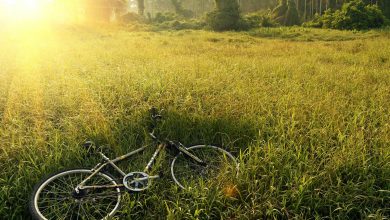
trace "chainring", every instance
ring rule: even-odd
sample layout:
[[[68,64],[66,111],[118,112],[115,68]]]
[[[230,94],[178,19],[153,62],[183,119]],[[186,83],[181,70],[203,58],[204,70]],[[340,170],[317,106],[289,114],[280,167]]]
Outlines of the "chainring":
[[[126,188],[131,191],[138,192],[146,190],[149,186],[149,175],[143,172],[130,172],[132,173],[128,173],[123,179],[123,183]]]

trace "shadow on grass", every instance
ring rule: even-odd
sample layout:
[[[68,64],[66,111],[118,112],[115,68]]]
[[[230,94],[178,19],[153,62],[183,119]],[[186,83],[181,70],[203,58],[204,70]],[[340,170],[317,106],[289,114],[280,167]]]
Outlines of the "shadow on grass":
[[[185,145],[190,146],[200,144],[208,144],[222,147],[232,151],[239,151],[239,149],[245,149],[256,138],[257,132],[255,123],[247,120],[240,119],[236,119],[230,116],[216,117],[196,114],[173,110],[164,111],[163,118],[156,128],[156,135],[157,133],[161,140],[166,138],[175,141],[179,141]],[[135,144],[139,146],[147,142],[149,138],[147,134],[150,130],[150,122],[149,112],[143,112],[138,119],[128,121],[123,124],[117,129],[116,134],[120,145],[131,145]]]

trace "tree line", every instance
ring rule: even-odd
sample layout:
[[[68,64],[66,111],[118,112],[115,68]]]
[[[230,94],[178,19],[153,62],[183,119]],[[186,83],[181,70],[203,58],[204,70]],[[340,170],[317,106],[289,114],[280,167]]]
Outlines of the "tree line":
[[[130,5],[136,5],[138,14],[143,15],[151,14],[152,16],[160,12],[173,12],[184,15],[187,17],[200,17],[215,9],[217,0],[56,0],[57,4],[63,4],[78,10],[82,9],[87,18],[104,20],[108,20],[113,11],[119,13],[127,11],[130,7]],[[273,10],[277,7],[281,6],[287,8],[292,6],[296,9],[301,21],[307,21],[312,19],[317,15],[322,15],[326,10],[331,9],[336,10],[341,8],[343,4],[352,1],[350,0],[235,0],[239,7],[240,13],[249,13],[264,10]],[[390,0],[361,0],[368,4],[373,4],[378,6],[386,17],[390,18]],[[229,0],[221,0],[224,1],[231,1]]]
[[[266,25],[276,24],[285,25],[301,25],[302,23],[315,22],[312,26],[323,27],[331,27],[343,29],[355,21],[357,17],[381,24],[386,20],[380,16],[383,15],[390,19],[390,0],[56,0],[56,4],[62,4],[71,11],[81,12],[86,20],[99,21],[109,21],[115,15],[119,16],[126,13],[132,8],[142,17],[146,18],[150,21],[157,20],[161,23],[167,20],[177,19],[171,14],[174,14],[184,19],[191,18],[195,18],[206,21],[217,29],[226,29],[224,27],[234,29],[244,29],[250,26],[256,26],[260,21]],[[377,26],[370,24],[363,24],[357,27],[365,27],[370,28]],[[161,14],[167,12],[171,13],[168,17]],[[258,14],[251,18],[249,14],[257,14]],[[200,28],[201,23],[195,25]],[[359,8],[357,13],[355,8]],[[337,20],[338,24],[333,20]]]
[[[154,14],[158,12],[169,11],[175,11],[178,5],[193,12],[195,16],[200,16],[213,10],[216,5],[215,0],[136,0],[139,7],[139,13],[143,15],[145,10],[150,13]],[[305,21],[312,19],[317,14],[322,15],[327,9],[340,9],[344,3],[351,1],[349,0],[292,0],[301,18]],[[285,5],[289,4],[289,0],[236,0],[242,13],[248,13],[261,10],[273,9],[279,5]],[[384,15],[390,18],[390,0],[362,0],[367,4],[376,4],[383,11]]]

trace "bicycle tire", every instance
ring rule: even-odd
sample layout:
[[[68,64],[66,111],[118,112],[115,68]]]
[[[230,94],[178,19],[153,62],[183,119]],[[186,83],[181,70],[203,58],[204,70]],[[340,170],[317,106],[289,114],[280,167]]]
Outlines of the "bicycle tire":
[[[82,181],[72,181],[69,176],[75,174],[79,174],[74,177],[80,176],[80,180],[92,174],[92,170],[80,168],[82,169],[71,169],[63,170],[48,176],[35,185],[34,189],[30,198],[29,205],[29,210],[32,217],[39,220],[52,219],[84,219],[85,216],[80,215],[81,208],[87,216],[87,219],[106,219],[112,217],[119,208],[121,197],[121,192],[120,188],[111,188],[116,192],[112,192],[105,197],[105,195],[95,193],[95,198],[92,198],[90,201],[95,202],[100,202],[111,197],[114,201],[113,208],[108,210],[106,215],[97,210],[97,206],[86,207],[94,209],[93,213],[87,213],[83,206],[88,202],[84,201],[82,197],[77,199],[73,198],[74,188]],[[108,173],[99,172],[88,181],[99,181],[99,177],[101,181],[107,181],[108,183],[118,185],[114,178]],[[43,214],[43,206],[39,206],[44,204],[41,197],[46,194],[50,198],[46,201],[49,210],[57,211],[62,209],[65,205],[67,211],[62,216],[60,213],[52,214]],[[51,190],[55,187],[59,189],[57,193],[50,191],[49,186],[52,184]],[[69,184],[64,188],[58,187],[60,183]],[[67,177],[67,180],[70,180],[70,184],[62,180],[61,177]],[[76,203],[76,200],[78,200],[78,207],[74,207],[77,209],[72,209]],[[78,210],[78,213],[74,215],[74,211]],[[88,217],[89,214],[97,216]],[[66,204],[66,201],[73,205]],[[46,190],[44,194],[42,194],[44,190]],[[57,200],[58,204],[55,204]]]
[[[197,188],[204,183],[211,180],[215,178],[218,183],[218,177],[223,178],[230,177],[228,178],[235,177],[238,173],[238,165],[237,161],[233,155],[227,151],[221,148],[215,146],[207,145],[195,145],[197,146],[192,146],[186,149],[190,152],[195,155],[208,164],[207,166],[203,166],[199,164],[192,159],[187,157],[184,153],[180,152],[173,160],[171,164],[171,174],[174,181],[180,188],[185,189]],[[210,186],[209,184],[205,184],[206,187]],[[216,158],[217,155],[220,158]]]

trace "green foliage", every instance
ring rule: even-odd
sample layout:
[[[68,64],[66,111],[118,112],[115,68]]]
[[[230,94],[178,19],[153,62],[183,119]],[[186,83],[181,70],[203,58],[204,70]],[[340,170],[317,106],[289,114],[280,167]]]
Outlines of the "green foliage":
[[[282,25],[289,26],[297,25],[300,24],[300,19],[296,4],[294,0],[280,0],[279,4],[272,12],[274,20],[278,23]]]
[[[320,14],[315,14],[312,20],[307,22],[305,22],[301,25],[304,27],[318,28],[322,28],[324,25],[323,19],[328,19],[330,18],[326,18],[333,13],[331,9],[329,9],[325,11],[323,16],[318,15]]]
[[[252,13],[258,11],[267,10],[271,8],[274,8],[277,1],[273,0],[240,0],[240,8],[243,13]]]
[[[213,30],[218,31],[233,30],[237,30],[241,28],[241,26],[246,26],[244,22],[241,21],[240,11],[239,10],[239,6],[237,2],[237,0],[215,0],[216,5],[216,9],[213,11],[207,14],[206,21],[207,25]]]
[[[381,10],[384,16],[388,18],[389,20],[390,18],[390,2],[387,0],[374,0],[376,1],[370,0],[362,0],[365,2],[363,3],[370,4],[374,4],[378,6]]]
[[[184,17],[185,18],[192,18],[194,15],[194,13],[190,10],[184,8],[181,1],[179,0],[171,0],[172,3],[175,9],[175,12],[179,15]]]
[[[390,27],[390,19],[386,18],[385,19],[383,27],[388,27],[386,28]]]
[[[272,13],[275,20],[277,22],[281,24],[283,24],[285,21],[285,16],[288,9],[287,0],[280,0],[279,3],[279,5],[275,8],[274,9]]]
[[[379,36],[378,32],[366,32],[346,31],[326,29],[317,29],[301,27],[289,27],[281,26],[283,27],[271,28],[259,28],[251,30],[248,32],[250,36],[264,38],[277,39],[281,39],[291,41],[302,41],[306,42],[315,41],[347,41],[358,40],[371,39]],[[390,31],[383,30],[384,34]]]
[[[270,11],[268,10],[266,11],[260,11],[247,14],[243,17],[244,22],[246,23],[249,28],[264,27],[272,27],[276,26],[276,24],[274,20],[272,19],[272,15]]]
[[[196,19],[193,19],[189,20],[176,20],[168,21],[158,24],[154,25],[154,27],[152,27],[152,30],[187,30],[185,29],[194,30],[199,30],[204,28],[205,27],[205,23]]]
[[[119,20],[120,22],[129,23],[141,22],[145,22],[145,18],[137,14],[132,12],[129,12],[125,14],[120,17]]]
[[[152,19],[152,23],[153,27],[150,29],[155,30],[175,30],[192,29],[197,30],[202,29],[204,28],[206,24],[202,21],[197,19],[184,19],[180,16],[174,13],[168,12],[164,13],[157,13],[156,16]]]
[[[367,28],[378,28],[382,27],[385,23],[385,18],[380,8],[376,5],[368,5],[364,8],[366,9],[367,23]]]
[[[376,28],[382,27],[385,23],[385,18],[381,11],[377,5],[367,5],[361,0],[354,0],[344,4],[341,10],[334,11],[330,9],[326,11],[323,16],[316,16],[313,21],[305,24],[305,26],[314,27],[319,27],[337,29],[358,30]]]
[[[297,8],[294,0],[289,0],[288,3],[288,7],[286,12],[284,24],[287,26],[299,25],[300,24],[300,20]]]
[[[175,14],[170,12],[162,13],[160,12],[155,15],[155,16],[152,20],[153,22],[160,23],[178,20],[180,18]]]

